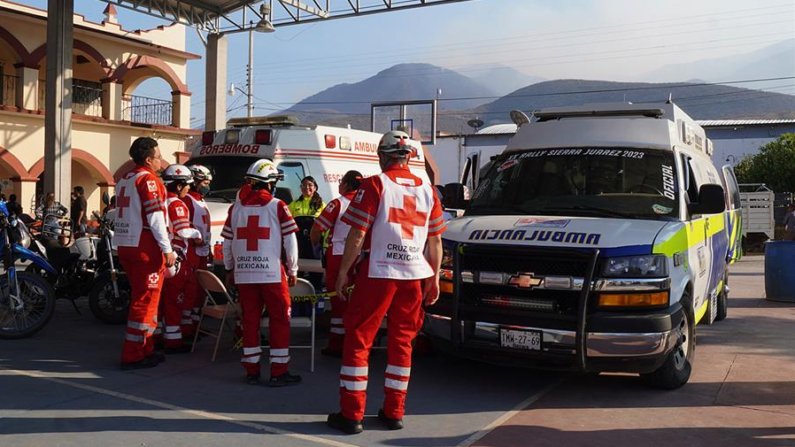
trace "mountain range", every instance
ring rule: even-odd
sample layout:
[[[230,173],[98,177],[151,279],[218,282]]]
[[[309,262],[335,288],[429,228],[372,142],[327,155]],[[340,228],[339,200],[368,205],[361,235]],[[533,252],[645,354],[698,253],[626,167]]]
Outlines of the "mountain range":
[[[670,97],[694,119],[761,118],[795,118],[795,96],[771,91],[756,90],[770,85],[744,84],[740,87],[710,84],[719,81],[795,76],[795,38],[746,54],[730,58],[710,59],[688,64],[680,64],[663,67],[645,75],[643,79],[664,80],[668,82],[616,82],[581,79],[545,80],[502,65],[475,65],[461,68],[460,72],[428,64],[412,63],[392,66],[358,83],[337,85],[304,99],[282,113],[295,114],[303,123],[342,126],[370,130],[370,102],[439,99],[438,130],[450,133],[468,132],[467,120],[478,117],[488,124],[510,122],[508,114],[513,108],[529,112],[545,108],[605,102],[663,102]],[[783,80],[787,85],[792,86],[792,80]]]

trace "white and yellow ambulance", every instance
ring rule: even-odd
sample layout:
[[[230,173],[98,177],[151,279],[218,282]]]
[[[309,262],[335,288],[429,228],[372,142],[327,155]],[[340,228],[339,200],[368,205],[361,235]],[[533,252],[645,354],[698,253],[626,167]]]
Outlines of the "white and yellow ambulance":
[[[338,195],[338,184],[348,170],[357,170],[367,177],[381,172],[376,151],[381,134],[344,128],[320,126],[301,126],[294,117],[286,116],[271,117],[237,118],[228,120],[229,128],[218,131],[203,132],[201,144],[194,149],[187,165],[200,164],[210,169],[213,174],[211,190],[206,199],[211,214],[213,243],[220,243],[221,229],[226,219],[228,210],[243,183],[246,170],[256,159],[267,158],[275,162],[278,168],[284,175],[284,180],[278,183],[277,196],[289,204],[291,200],[299,198],[301,180],[306,176],[313,176],[318,184],[318,192],[326,204]],[[426,172],[426,157],[419,142],[412,141],[412,145],[420,150],[409,163],[411,170],[425,181],[430,181]],[[319,263],[301,262],[311,267],[306,270],[317,270]]]
[[[736,258],[740,227],[736,208],[727,210],[723,182],[735,182],[733,173],[722,175],[711,161],[712,144],[701,127],[674,104],[627,104],[623,103],[537,111],[532,122],[524,123],[479,182],[470,200],[464,201],[463,185],[448,185],[445,190],[449,208],[466,208],[465,216],[450,222],[444,235],[443,293],[438,303],[427,309],[424,330],[438,345],[460,355],[494,362],[594,372],[636,372],[656,386],[671,389],[688,382],[695,357],[696,325],[726,317],[727,264]]]

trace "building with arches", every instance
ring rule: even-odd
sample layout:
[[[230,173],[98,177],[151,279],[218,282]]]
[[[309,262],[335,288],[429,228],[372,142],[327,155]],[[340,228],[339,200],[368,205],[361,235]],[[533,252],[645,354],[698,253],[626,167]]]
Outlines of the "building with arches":
[[[190,129],[190,92],[187,85],[187,62],[201,57],[185,51],[185,26],[177,24],[146,30],[127,30],[117,21],[115,7],[108,5],[102,23],[93,23],[80,14],[74,14],[74,41],[72,80],[73,125],[72,140],[72,185],[85,187],[89,211],[101,209],[100,199],[103,192],[113,193],[115,182],[129,167],[128,149],[133,140],[142,136],[150,136],[158,140],[165,165],[187,159],[191,141],[201,133]],[[41,191],[42,178],[47,175],[44,166],[44,108],[47,38],[47,10],[0,0],[0,162],[0,183],[6,196],[14,192],[27,213]],[[170,92],[154,98],[137,94],[141,84],[153,78],[160,79]]]

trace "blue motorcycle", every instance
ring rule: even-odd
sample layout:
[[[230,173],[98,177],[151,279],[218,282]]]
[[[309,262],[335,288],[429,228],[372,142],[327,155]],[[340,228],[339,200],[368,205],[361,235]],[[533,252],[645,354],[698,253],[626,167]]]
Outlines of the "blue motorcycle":
[[[17,339],[29,337],[43,329],[52,317],[55,309],[55,294],[49,283],[43,278],[37,275],[17,270],[16,262],[21,261],[29,261],[51,274],[57,274],[56,270],[44,259],[26,247],[31,241],[22,223],[9,213],[5,202],[0,202],[0,256],[2,260],[3,272],[0,276],[0,339]]]

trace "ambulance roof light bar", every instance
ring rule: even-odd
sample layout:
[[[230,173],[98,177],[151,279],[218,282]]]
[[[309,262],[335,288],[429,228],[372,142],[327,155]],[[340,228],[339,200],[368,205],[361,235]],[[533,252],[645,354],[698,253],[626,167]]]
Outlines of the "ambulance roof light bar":
[[[292,115],[280,115],[278,116],[256,117],[241,117],[229,119],[227,123],[229,127],[248,127],[257,126],[280,127],[288,127],[300,125],[298,118]]]
[[[665,115],[665,110],[661,108],[651,108],[646,105],[623,104],[620,107],[613,104],[605,107],[595,106],[569,107],[553,108],[536,111],[533,114],[538,122],[571,118],[606,117],[625,117],[640,116],[652,118],[660,118]]]

